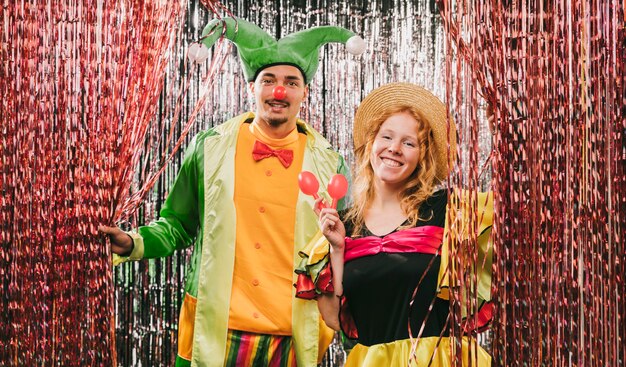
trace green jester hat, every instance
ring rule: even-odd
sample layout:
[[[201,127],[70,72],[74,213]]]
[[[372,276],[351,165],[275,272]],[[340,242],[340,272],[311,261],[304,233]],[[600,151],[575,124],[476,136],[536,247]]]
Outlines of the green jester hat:
[[[204,29],[200,43],[195,43],[190,46],[188,55],[190,59],[198,63],[204,62],[208,57],[209,53],[208,49],[223,35],[237,46],[240,60],[243,67],[244,75],[247,81],[254,81],[257,75],[265,68],[276,65],[291,65],[297,67],[302,73],[307,84],[313,79],[319,64],[319,48],[327,43],[334,42],[344,43],[348,52],[355,55],[361,54],[365,49],[365,43],[362,38],[345,28],[334,26],[320,26],[296,32],[277,40],[256,25],[239,18],[225,18],[211,20]]]

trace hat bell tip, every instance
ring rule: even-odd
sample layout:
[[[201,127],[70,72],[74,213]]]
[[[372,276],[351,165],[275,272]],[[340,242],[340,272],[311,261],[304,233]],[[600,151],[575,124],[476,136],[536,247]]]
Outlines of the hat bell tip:
[[[366,47],[365,41],[360,36],[356,35],[348,39],[346,43],[346,50],[350,53],[354,55],[359,55],[363,53],[365,51]]]
[[[207,60],[209,56],[209,50],[207,46],[202,43],[196,42],[191,44],[188,50],[188,58],[192,61],[199,64]]]

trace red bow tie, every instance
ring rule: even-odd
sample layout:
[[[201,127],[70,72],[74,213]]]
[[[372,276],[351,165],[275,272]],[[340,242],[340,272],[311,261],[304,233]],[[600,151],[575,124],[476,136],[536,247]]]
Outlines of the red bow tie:
[[[255,161],[258,161],[268,157],[275,156],[282,164],[286,168],[290,166],[293,160],[293,151],[286,149],[279,149],[275,150],[271,148],[267,145],[257,140],[254,145],[252,154]]]

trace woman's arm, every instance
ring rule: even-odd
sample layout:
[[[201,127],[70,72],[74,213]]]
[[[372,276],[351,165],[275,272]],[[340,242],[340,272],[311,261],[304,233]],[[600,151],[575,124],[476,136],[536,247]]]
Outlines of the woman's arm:
[[[319,213],[319,222],[322,232],[331,245],[330,250],[330,261],[333,277],[333,283],[334,293],[330,294],[323,294],[318,297],[318,309],[328,327],[338,331],[341,329],[339,320],[340,298],[343,294],[344,248],[345,250],[345,228],[338,215],[336,209],[324,208]]]
[[[317,301],[318,309],[326,325],[330,328],[336,331],[340,331],[341,329],[338,315],[340,306],[340,298],[335,296],[334,294],[323,294],[317,297]]]

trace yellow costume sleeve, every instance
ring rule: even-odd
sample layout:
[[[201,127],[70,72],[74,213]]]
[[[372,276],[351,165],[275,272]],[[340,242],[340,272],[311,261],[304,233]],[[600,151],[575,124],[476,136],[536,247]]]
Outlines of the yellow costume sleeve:
[[[491,302],[491,284],[493,245],[491,238],[491,232],[493,220],[493,192],[482,193],[463,190],[455,192],[451,197],[448,204],[439,276],[439,298],[450,300],[450,289],[458,290],[457,297],[461,300],[464,319],[464,327],[467,331],[472,330],[481,330],[489,324],[493,311],[493,306]],[[468,301],[476,299],[476,308],[468,305]]]

